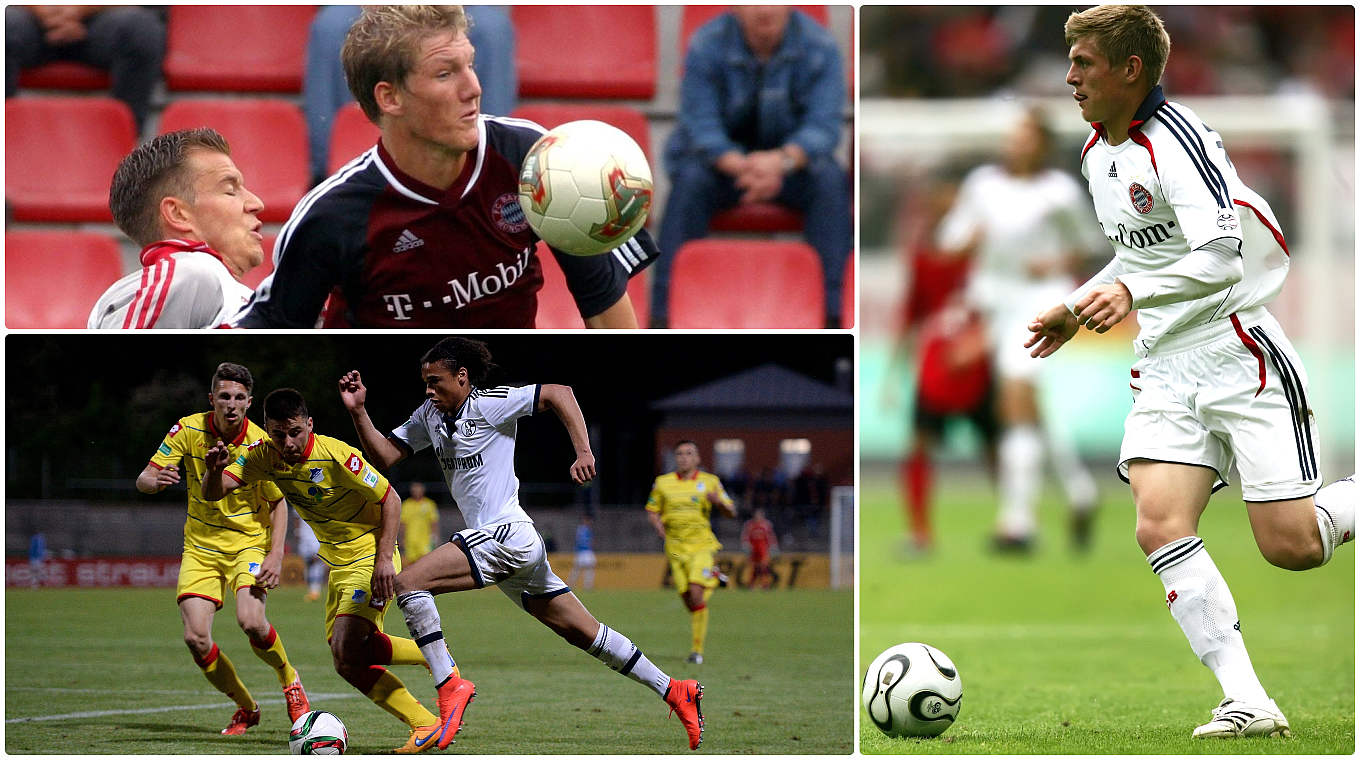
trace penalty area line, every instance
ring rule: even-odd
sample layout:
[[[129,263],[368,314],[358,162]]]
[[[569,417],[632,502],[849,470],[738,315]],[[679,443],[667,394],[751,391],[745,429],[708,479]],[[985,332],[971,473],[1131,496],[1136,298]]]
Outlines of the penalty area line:
[[[196,705],[178,705],[143,708],[94,711],[87,711],[54,715],[9,718],[5,719],[6,724],[95,718],[124,715],[151,714],[190,710],[219,709],[232,704],[211,703]],[[355,698],[363,695],[354,692],[350,693],[330,693],[310,695],[312,699],[321,699],[326,700]],[[281,704],[285,701],[281,698],[264,698],[256,701],[261,704]]]

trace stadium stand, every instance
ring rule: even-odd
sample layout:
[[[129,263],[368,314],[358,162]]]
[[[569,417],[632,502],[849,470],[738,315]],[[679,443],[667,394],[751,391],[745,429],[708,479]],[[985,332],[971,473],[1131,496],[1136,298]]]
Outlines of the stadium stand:
[[[5,101],[6,202],[13,220],[51,222],[112,222],[108,206],[109,181],[119,162],[137,143],[132,111],[123,102],[104,96],[42,97],[19,96]]]
[[[539,242],[537,253],[543,269],[544,284],[538,295],[539,306],[534,327],[541,329],[584,329],[584,322],[566,285],[565,278],[554,256],[549,252],[544,244]],[[648,306],[650,288],[648,272],[630,279],[627,292],[640,326],[646,326],[649,315]]]
[[[167,49],[163,68],[169,90],[299,93],[301,89],[305,45],[309,24],[316,11],[315,6],[253,5],[216,6],[176,5],[169,9]]]
[[[333,173],[346,163],[373,146],[381,134],[377,126],[370,122],[356,102],[350,102],[337,110],[333,123],[328,153],[327,171]]]
[[[259,218],[267,222],[285,222],[296,203],[310,188],[305,124],[299,106],[284,99],[240,98],[226,100],[204,99],[183,99],[172,102],[163,113],[160,128],[162,134],[175,130],[203,126],[212,126],[226,138],[231,147],[233,160],[244,175],[247,187],[263,200],[265,207]]]
[[[123,274],[119,245],[106,235],[95,233],[47,231],[7,231],[5,235],[6,327],[13,329],[47,329],[84,328],[91,309],[101,293]],[[54,278],[54,272],[60,272],[60,278]]]
[[[571,6],[569,10],[554,5],[517,5],[512,10],[512,19],[517,34],[516,55],[520,98],[577,98],[650,99],[655,95],[657,74],[656,7],[651,5]]]
[[[30,89],[71,90],[107,90],[111,84],[111,78],[107,70],[74,61],[56,61],[24,70],[20,73],[19,84],[21,88]]]
[[[819,329],[826,325],[821,264],[815,251],[804,242],[709,238],[689,241],[677,252],[670,285],[670,327],[680,329],[707,328],[734,329],[791,328]]]

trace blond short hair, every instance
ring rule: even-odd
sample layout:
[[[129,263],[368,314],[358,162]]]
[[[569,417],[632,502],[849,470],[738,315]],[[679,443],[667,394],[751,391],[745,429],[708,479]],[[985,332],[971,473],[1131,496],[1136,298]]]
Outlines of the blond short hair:
[[[341,60],[349,88],[368,119],[377,125],[381,113],[374,94],[375,86],[382,81],[400,86],[414,67],[421,42],[430,36],[443,33],[466,34],[468,27],[467,17],[461,5],[443,6],[404,6],[367,6],[349,31],[341,51]]]
[[[1150,86],[1160,83],[1170,52],[1171,42],[1161,19],[1148,6],[1120,5],[1101,5],[1070,14],[1064,26],[1066,44],[1070,47],[1082,38],[1090,38],[1098,51],[1114,65],[1122,64],[1131,55],[1141,59]]]
[[[144,247],[164,238],[160,220],[160,202],[167,197],[177,197],[191,204],[196,202],[194,176],[189,172],[188,162],[192,152],[200,150],[230,155],[230,148],[224,137],[214,129],[204,127],[174,131],[160,135],[140,145],[120,161],[111,182],[109,204],[116,225],[137,244]]]

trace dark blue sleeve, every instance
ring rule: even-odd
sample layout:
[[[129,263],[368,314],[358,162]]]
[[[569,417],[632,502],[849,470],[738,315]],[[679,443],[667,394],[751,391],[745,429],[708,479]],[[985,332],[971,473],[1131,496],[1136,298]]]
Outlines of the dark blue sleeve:
[[[569,289],[582,316],[588,318],[600,314],[619,301],[625,294],[629,278],[639,273],[660,256],[660,251],[649,232],[644,229],[616,249],[596,256],[578,256],[551,249],[563,272]]]

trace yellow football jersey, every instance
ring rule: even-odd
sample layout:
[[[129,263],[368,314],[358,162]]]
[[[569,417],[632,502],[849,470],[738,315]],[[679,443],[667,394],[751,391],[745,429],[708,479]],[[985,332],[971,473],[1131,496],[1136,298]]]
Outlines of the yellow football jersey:
[[[150,462],[159,469],[183,462],[184,478],[188,493],[188,511],[184,530],[185,548],[194,547],[225,554],[235,554],[244,549],[254,547],[268,551],[270,545],[271,505],[282,498],[281,491],[270,482],[241,488],[218,501],[208,501],[203,496],[202,481],[206,468],[203,455],[222,437],[215,427],[212,412],[202,412],[179,419],[166,435]],[[223,440],[233,454],[243,454],[249,445],[264,438],[264,430],[247,419],[241,431],[234,440]]]
[[[711,503],[707,495],[716,493],[728,497],[717,475],[697,470],[690,477],[682,479],[674,472],[661,475],[655,479],[651,493],[646,504],[646,509],[659,514],[666,532],[667,543],[675,542],[696,550],[713,545],[714,550],[722,548],[712,531],[710,520]]]
[[[439,525],[439,517],[436,504],[432,499],[427,497],[420,499],[408,498],[401,503],[401,521],[404,528],[405,550],[404,555],[411,561],[429,552],[433,536]]]
[[[330,437],[313,434],[304,453],[304,460],[296,465],[288,464],[266,439],[253,445],[225,469],[226,474],[238,482],[249,484],[272,480],[281,490],[289,503],[312,528],[320,544],[319,556],[332,566],[344,566],[374,558],[381,517],[381,506],[390,487],[387,479],[365,461],[359,451],[347,443]]]

